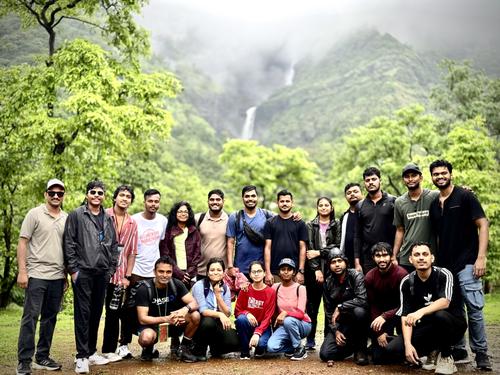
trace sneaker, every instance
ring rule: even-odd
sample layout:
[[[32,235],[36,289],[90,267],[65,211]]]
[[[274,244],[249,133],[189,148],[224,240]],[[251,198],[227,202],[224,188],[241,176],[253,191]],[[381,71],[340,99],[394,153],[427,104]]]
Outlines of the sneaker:
[[[151,361],[156,358],[159,358],[159,352],[156,348],[155,350],[153,345],[149,347],[143,348],[141,354],[140,359],[143,361]]]
[[[454,348],[452,352],[452,356],[454,360],[455,364],[463,364],[470,363],[470,361],[467,350],[462,348]]]
[[[301,345],[299,345],[295,350],[293,354],[290,359],[295,361],[299,361],[304,359],[307,358],[307,353],[305,347]]]
[[[285,352],[284,355],[285,357],[290,358],[294,355],[295,351],[293,350],[289,352]]]
[[[477,352],[475,357],[477,368],[483,371],[492,371],[492,366],[487,353],[485,352]]]
[[[31,374],[32,372],[31,366],[30,362],[18,362],[18,365],[16,369],[16,375],[24,375]]]
[[[128,359],[133,357],[133,356],[129,349],[127,345],[122,345],[117,348],[116,353],[117,354],[124,359]]]
[[[123,360],[123,358],[119,355],[115,353],[109,352],[111,353],[103,353],[103,357],[109,360],[110,363],[115,362],[117,362]]]
[[[195,362],[199,359],[192,353],[193,345],[192,340],[188,343],[186,343],[184,339],[183,342],[180,347],[179,352],[180,350],[180,359],[185,362],[187,363],[191,363]]]
[[[454,363],[453,357],[451,355],[446,357],[442,357],[439,353],[438,357],[435,370],[435,374],[451,375],[457,372],[457,368]]]
[[[309,351],[314,351],[315,349],[316,344],[314,340],[307,340],[306,345],[306,350]]]
[[[179,348],[180,346],[180,340],[178,336],[173,336],[171,337],[170,348],[170,355],[172,359],[175,359],[180,358]]]
[[[266,351],[265,347],[259,347],[259,346],[255,348],[254,355],[255,358],[261,358],[265,355]]]
[[[248,352],[241,352],[240,355],[240,360],[250,360],[250,353]]]
[[[354,357],[354,361],[357,365],[361,366],[365,366],[369,364],[368,358],[365,352],[366,351],[359,351],[355,353]]]
[[[60,370],[62,367],[62,365],[56,362],[52,359],[51,358],[48,358],[40,360],[35,359],[35,361],[33,364],[33,368],[36,369],[52,371]]]
[[[76,361],[75,368],[75,372],[81,374],[85,374],[89,373],[89,359],[87,358],[77,358]]]
[[[436,369],[436,365],[438,356],[438,351],[433,351],[429,353],[426,360],[423,364],[421,368],[428,371],[432,371]]]
[[[96,352],[88,358],[88,363],[90,366],[95,365],[105,365],[109,363],[110,361],[106,358],[100,355]]]

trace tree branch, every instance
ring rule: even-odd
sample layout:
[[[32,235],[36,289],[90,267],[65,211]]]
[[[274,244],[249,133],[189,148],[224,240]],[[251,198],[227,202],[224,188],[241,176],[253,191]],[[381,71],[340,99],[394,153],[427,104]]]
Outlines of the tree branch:
[[[69,19],[84,23],[85,24],[87,24],[97,28],[103,31],[108,31],[107,29],[97,24],[87,20],[81,19],[77,17],[69,16],[61,16],[54,26],[56,25],[64,19]]]

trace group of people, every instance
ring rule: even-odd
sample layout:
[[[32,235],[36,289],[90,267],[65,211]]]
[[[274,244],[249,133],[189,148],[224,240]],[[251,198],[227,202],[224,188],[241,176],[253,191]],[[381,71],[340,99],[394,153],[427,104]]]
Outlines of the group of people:
[[[186,200],[174,204],[167,217],[159,213],[161,194],[156,188],[144,191],[144,210],[131,216],[128,210],[135,198],[133,187],[126,185],[117,187],[113,195],[113,207],[104,210],[105,186],[101,181],[90,181],[86,188],[84,203],[68,215],[62,209],[65,192],[64,183],[56,178],[47,182],[45,203],[29,211],[22,224],[18,248],[18,285],[26,290],[18,346],[18,374],[30,374],[32,368],[56,370],[62,367],[49,356],[56,321],[69,273],[74,295],[74,321],[76,349],[75,373],[89,373],[89,367],[133,357],[128,346],[135,334],[142,349],[141,359],[147,361],[159,357],[155,344],[169,339],[172,354],[186,362],[201,361],[239,351],[242,360],[263,356],[267,353],[283,353],[292,360],[301,361],[315,348],[319,309],[323,299],[325,316],[324,339],[319,350],[319,357],[330,365],[351,355],[359,365],[403,362],[445,375],[457,372],[455,363],[468,360],[464,334],[468,325],[470,346],[478,369],[491,371],[482,311],[484,300],[481,277],[485,275],[488,238],[488,222],[477,198],[472,191],[453,185],[452,165],[443,159],[430,164],[430,172],[437,191],[422,188],[422,171],[412,162],[402,169],[402,179],[409,191],[398,198],[381,191],[381,172],[373,166],[364,170],[363,181],[367,194],[363,199],[360,183],[347,184],[344,191],[349,207],[337,221],[332,202],[327,196],[317,199],[317,216],[306,224],[299,213],[293,212],[294,200],[291,192],[284,190],[277,193],[278,214],[258,207],[258,189],[250,184],[242,189],[243,208],[229,215],[224,210],[224,193],[217,188],[208,192],[208,211],[196,214]],[[101,354],[97,351],[98,331],[103,307],[106,311]],[[40,319],[39,338],[35,354],[35,332]],[[234,319],[230,318],[235,299]]]

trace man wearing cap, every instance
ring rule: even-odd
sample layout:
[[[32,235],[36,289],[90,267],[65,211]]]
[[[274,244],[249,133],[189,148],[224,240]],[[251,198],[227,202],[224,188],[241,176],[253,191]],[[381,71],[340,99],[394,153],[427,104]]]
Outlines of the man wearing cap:
[[[434,191],[427,189],[423,189],[421,185],[423,178],[419,166],[413,163],[409,163],[402,169],[402,179],[408,190],[406,193],[396,199],[394,210],[394,221],[393,223],[396,227],[392,260],[395,264],[399,264],[409,272],[415,269],[410,263],[409,258],[411,245],[415,242],[429,242],[433,246],[435,242],[432,233],[429,211],[432,202],[439,195],[439,191]]]
[[[67,214],[61,208],[64,198],[65,190],[64,183],[57,179],[51,179],[48,183],[44,194],[45,203],[30,210],[24,219],[21,228],[17,251],[18,274],[17,281],[19,287],[25,289],[25,296],[23,314],[21,321],[18,345],[18,361],[17,374],[30,374],[32,358],[35,353],[35,335],[37,322],[40,315],[39,341],[37,345],[34,365],[35,369],[58,370],[62,367],[49,357],[53,334],[64,291],[66,278],[64,270],[64,262],[62,240]]]
[[[106,289],[111,277],[115,272],[119,253],[115,230],[112,218],[106,213],[102,206],[104,200],[105,188],[101,181],[95,180],[87,183],[85,204],[79,207],[68,215],[64,231],[63,244],[65,263],[68,271],[71,275],[74,298],[74,314],[75,338],[77,350],[75,369],[75,373],[89,373],[89,365],[101,365],[109,363],[108,359],[98,354],[96,350],[98,330],[103,307]]]
[[[331,273],[327,278],[324,284],[324,297],[325,319],[329,324],[320,351],[320,357],[322,361],[342,360],[354,353],[354,362],[359,365],[368,365],[368,359],[366,354],[368,317],[367,295],[363,275],[354,269],[347,269],[347,259],[340,249],[334,247],[329,254],[329,265]]]

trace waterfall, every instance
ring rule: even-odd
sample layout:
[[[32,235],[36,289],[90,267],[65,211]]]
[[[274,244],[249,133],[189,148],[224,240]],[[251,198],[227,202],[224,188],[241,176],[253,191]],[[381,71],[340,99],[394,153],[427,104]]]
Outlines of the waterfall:
[[[247,140],[252,138],[253,136],[255,120],[255,116],[257,107],[255,106],[254,106],[249,108],[246,112],[246,116],[244,124],[241,135],[241,139],[245,139]]]
[[[294,83],[293,82],[295,75],[295,63],[292,63],[286,73],[285,78],[285,86],[290,86]]]

